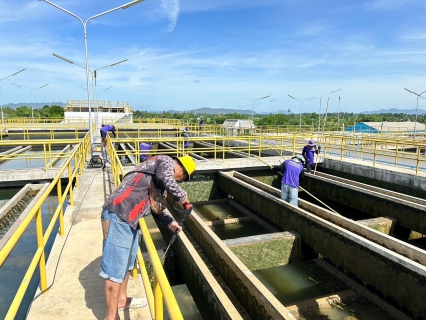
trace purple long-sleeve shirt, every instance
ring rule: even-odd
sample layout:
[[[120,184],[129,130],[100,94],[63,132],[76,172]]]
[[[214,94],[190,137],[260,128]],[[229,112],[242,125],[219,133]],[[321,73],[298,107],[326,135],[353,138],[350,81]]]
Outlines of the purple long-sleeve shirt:
[[[316,146],[311,149],[312,148],[308,146],[304,146],[303,150],[302,151],[302,155],[304,158],[306,163],[314,164],[314,156],[315,152],[317,155],[319,152],[319,151]]]
[[[282,175],[281,183],[284,184],[291,186],[295,188],[299,188],[299,181],[304,179],[303,165],[298,161],[295,161],[291,159],[287,160],[285,160],[281,165],[277,166],[273,166],[272,170],[280,172],[284,175]]]

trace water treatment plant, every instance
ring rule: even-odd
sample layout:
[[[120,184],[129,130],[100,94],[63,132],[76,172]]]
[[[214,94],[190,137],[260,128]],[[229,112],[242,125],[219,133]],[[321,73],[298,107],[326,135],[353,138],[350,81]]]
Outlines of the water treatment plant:
[[[116,123],[117,137],[108,136],[105,166],[87,166],[94,152],[85,125],[71,122],[43,124],[23,123],[14,125],[2,132],[0,144],[0,316],[9,319],[57,319],[61,317],[84,319],[104,319],[105,311],[103,280],[98,276],[102,245],[100,214],[104,201],[120,183],[124,175],[140,161],[139,142],[144,141],[154,142],[150,155],[164,154],[174,156],[189,154],[198,166],[191,180],[180,184],[188,193],[193,209],[183,223],[183,230],[165,255],[172,233],[149,217],[140,221],[141,244],[136,269],[131,280],[131,293],[147,297],[149,307],[119,312],[123,319],[320,319],[426,319],[426,199],[426,161],[424,140],[399,135],[355,134],[340,132],[287,132],[256,129],[245,132],[230,132],[221,126],[206,126],[201,134],[197,126],[191,127],[190,148],[185,148],[185,138],[180,135],[182,124],[171,120],[163,123]],[[310,138],[322,146],[314,172],[306,173],[301,185],[297,207],[280,199],[280,177],[270,169],[298,153]],[[182,220],[180,208],[168,197],[168,208],[178,221]]]

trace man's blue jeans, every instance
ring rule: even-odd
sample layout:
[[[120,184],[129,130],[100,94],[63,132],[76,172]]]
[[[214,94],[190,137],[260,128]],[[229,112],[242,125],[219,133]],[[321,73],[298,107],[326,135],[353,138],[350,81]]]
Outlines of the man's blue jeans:
[[[293,187],[286,184],[282,184],[281,187],[281,199],[288,202],[293,205],[296,206],[298,206],[298,188]]]

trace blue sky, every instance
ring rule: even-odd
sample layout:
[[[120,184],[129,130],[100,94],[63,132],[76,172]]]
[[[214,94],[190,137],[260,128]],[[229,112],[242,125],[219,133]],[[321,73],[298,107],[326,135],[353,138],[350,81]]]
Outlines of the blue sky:
[[[334,0],[229,0],[225,1],[201,0],[148,0],[125,10],[121,9],[90,21],[87,25],[89,68],[93,70],[126,59],[124,63],[99,70],[97,74],[98,99],[129,102],[137,110],[189,110],[203,107],[243,109],[251,110],[254,100],[271,95],[254,103],[255,112],[273,112],[286,109],[299,114],[300,102],[287,97],[290,95],[300,100],[317,97],[303,103],[303,112],[318,112],[321,103],[323,114],[329,97],[329,112],[343,111],[354,112],[394,108],[416,108],[416,96],[404,91],[404,87],[419,93],[426,90],[426,5],[423,1],[405,0],[338,1]],[[48,83],[46,87],[33,91],[32,102],[48,102],[87,99],[86,84],[85,70],[54,57],[53,52],[85,67],[83,26],[77,19],[43,1],[31,0],[0,0],[0,79],[25,68],[25,71],[0,82],[2,104],[29,102],[31,93],[11,84],[11,82],[31,90]],[[56,4],[75,14],[85,21],[90,17],[124,4],[131,0],[51,0]],[[419,99],[419,109],[426,109],[426,102]],[[341,88],[337,93],[326,94]]]

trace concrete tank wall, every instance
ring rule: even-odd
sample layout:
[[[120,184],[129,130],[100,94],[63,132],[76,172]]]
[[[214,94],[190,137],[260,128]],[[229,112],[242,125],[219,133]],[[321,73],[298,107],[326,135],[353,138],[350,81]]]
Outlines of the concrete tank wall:
[[[395,302],[399,307],[407,309],[412,315],[426,317],[426,310],[424,306],[424,298],[426,294],[426,267],[412,261],[402,256],[369,241],[364,238],[335,225],[299,208],[293,206],[276,197],[259,190],[224,173],[219,173],[218,186],[246,206],[257,212],[284,230],[294,230],[301,235],[302,240],[323,256],[327,258],[348,274],[356,275],[361,280],[365,286],[373,288],[378,291],[389,301]]]
[[[370,166],[349,162],[345,162],[337,160],[326,158],[321,166],[327,170],[337,171],[339,172],[338,176],[343,176],[339,173],[350,174],[349,178],[356,176],[362,177],[368,179],[367,183],[372,182],[381,182],[413,189],[422,192],[422,197],[420,193],[417,196],[425,198],[426,186],[426,177],[422,176],[416,176],[413,169],[412,174],[408,173],[391,170],[387,170],[382,168],[373,168]]]

